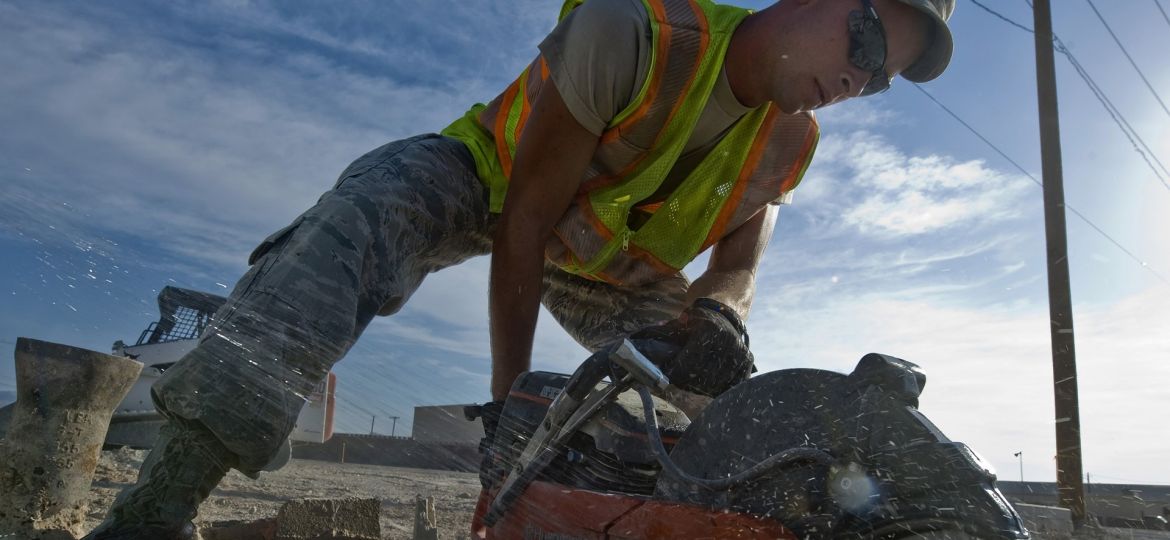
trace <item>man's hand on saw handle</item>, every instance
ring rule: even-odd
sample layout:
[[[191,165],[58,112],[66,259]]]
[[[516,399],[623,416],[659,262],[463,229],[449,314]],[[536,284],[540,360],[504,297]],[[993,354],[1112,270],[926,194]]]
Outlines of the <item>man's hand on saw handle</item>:
[[[715,397],[748,378],[754,369],[754,358],[749,348],[749,342],[745,326],[733,309],[711,298],[699,298],[676,319],[634,332],[629,338],[639,351],[660,368],[672,384],[685,391]]]

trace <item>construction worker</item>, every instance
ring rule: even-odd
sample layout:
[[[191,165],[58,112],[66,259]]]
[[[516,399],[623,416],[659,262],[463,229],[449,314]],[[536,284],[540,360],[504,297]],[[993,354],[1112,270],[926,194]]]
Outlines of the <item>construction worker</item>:
[[[632,334],[677,345],[673,358],[653,358],[675,382],[694,392],[714,396],[747,377],[753,365],[743,324],[752,300],[759,260],[772,234],[779,206],[801,180],[819,138],[813,109],[886,90],[896,74],[915,82],[940,76],[950,60],[952,41],[947,25],[955,0],[784,0],[758,12],[696,0],[567,0],[559,24],[540,46],[540,54],[503,93],[487,105],[477,105],[442,132],[389,143],[355,160],[316,205],[262,242],[249,258],[250,267],[193,351],[166,372],[153,389],[154,401],[169,421],[142,468],[138,483],[120,495],[104,524],[86,538],[190,538],[197,508],[231,467],[254,477],[277,451],[292,429],[305,397],[347,351],[374,316],[397,313],[429,273],[490,252],[491,396],[503,401],[514,379],[529,368],[534,330],[540,303],[582,346],[596,352]],[[707,270],[692,283],[679,271],[705,249],[712,249]]]

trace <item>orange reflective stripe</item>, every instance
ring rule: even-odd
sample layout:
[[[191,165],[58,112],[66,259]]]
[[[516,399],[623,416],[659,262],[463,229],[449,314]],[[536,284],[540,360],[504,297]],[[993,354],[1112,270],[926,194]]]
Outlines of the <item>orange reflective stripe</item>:
[[[525,126],[529,115],[531,111],[531,104],[525,95],[521,101],[521,107],[519,120],[514,128],[512,136],[514,141],[518,144],[524,127]]]
[[[582,261],[581,266],[585,267],[597,264],[595,260],[605,249],[614,238],[614,234],[601,220],[593,208],[588,194],[580,194],[578,198],[578,205],[588,218],[589,222],[597,234],[604,238],[603,246],[596,253],[580,254]],[[621,286],[621,281],[614,276],[607,275],[604,270],[608,267],[610,261],[605,261],[605,265],[595,269],[591,272],[582,272],[577,274],[594,280],[602,281]]]
[[[593,226],[594,230],[607,242],[613,239],[614,234],[598,216],[592,206],[591,199],[587,193],[577,194],[577,201],[578,205],[585,213],[589,219],[589,223]],[[589,254],[589,260],[597,254]]]
[[[671,40],[674,34],[673,24],[667,18],[664,3],[660,0],[647,0],[653,16],[658,21],[659,37],[655,52],[654,70],[651,74],[647,92],[645,97],[636,110],[616,126],[603,133],[599,144],[613,143],[624,132],[643,120],[659,95],[664,75],[668,66],[668,58],[674,48]],[[682,97],[688,94],[697,77],[710,40],[708,31],[709,26],[706,16],[693,0],[688,0],[687,4],[694,14],[699,25],[700,43],[688,78],[683,87]],[[649,154],[644,153],[613,175],[603,175],[590,179],[583,183],[582,190],[588,191],[611,186],[632,175]],[[674,103],[669,114],[654,137],[651,148],[657,146],[681,108],[686,99],[677,99]]]
[[[635,206],[636,209],[652,214],[658,211],[662,207],[665,202],[663,201],[658,201],[660,202],[648,203]]]
[[[549,76],[549,68],[546,60],[543,55],[540,58],[540,75],[541,81],[547,80]]]
[[[572,261],[574,268],[570,270],[572,273],[593,279],[599,279],[584,272],[584,267],[593,261],[604,247],[598,249],[591,253],[587,253],[579,243],[572,242],[565,235],[559,225],[552,228],[552,232],[560,241],[568,256]],[[593,208],[587,192],[576,195],[577,215],[582,216],[595,233],[603,239],[601,245],[603,246],[613,238],[613,234],[599,218]],[[565,269],[565,264],[560,266]],[[574,205],[570,205],[571,210]]]
[[[628,253],[649,264],[654,267],[659,272],[663,274],[668,275],[678,272],[680,270],[661,260],[651,252],[631,243],[628,249]]]
[[[708,20],[704,14],[698,7],[693,0],[688,4],[695,13],[697,22],[699,23],[700,41],[699,51],[702,52],[695,56],[695,60],[691,71],[692,75],[686,85],[685,95],[693,84],[702,62],[706,55],[710,39]],[[676,105],[675,110],[667,120],[668,126],[680,106]],[[682,100],[679,100],[680,105]]]
[[[769,105],[769,110],[763,122],[757,131],[755,139],[738,176],[732,192],[724,203],[719,215],[709,231],[700,251],[705,250],[723,237],[726,227],[740,205],[741,200],[753,174],[757,167],[770,139],[767,135],[770,134],[779,111],[775,106]]]
[[[603,135],[602,142],[609,142],[616,138],[621,130],[639,121],[648,111],[650,107],[656,100],[661,83],[662,76],[667,66],[667,58],[671,49],[670,45],[673,29],[666,16],[664,4],[658,0],[650,0],[645,3],[651,8],[651,14],[659,24],[660,36],[657,43],[654,64],[656,69],[651,75],[648,91],[644,99],[636,111],[608,132]]]
[[[638,110],[616,127],[616,131],[621,131],[631,126],[642,118],[658,95],[663,77],[667,67],[667,59],[672,49],[673,25],[666,18],[665,7],[661,0],[653,0],[649,2],[659,22],[660,36],[659,43],[666,45],[659,48],[658,52],[655,77],[646,97]],[[687,94],[697,75],[709,43],[708,23],[705,15],[693,0],[688,0],[688,6],[694,14],[699,25],[700,38],[699,53],[695,56],[688,80],[684,85],[683,96]],[[674,104],[671,111],[663,125],[668,126],[674,118],[685,99],[678,99]],[[656,137],[655,142],[659,141],[666,130],[662,128]]]
[[[581,263],[579,256],[572,250],[572,246],[564,236],[563,236],[558,228],[554,227],[551,232],[559,239],[561,245],[564,249],[565,255],[561,260],[551,260],[555,263],[562,267],[569,265],[579,266]],[[547,256],[548,251],[546,248],[546,258],[552,259]]]
[[[522,131],[528,116],[530,112],[531,108],[527,100],[522,101],[522,107],[520,116],[520,120],[513,131],[513,139],[518,143],[521,137]]]
[[[819,139],[819,124],[814,115],[811,120],[810,130],[801,149],[795,165],[782,183],[780,193],[782,194],[795,188],[796,185],[803,176],[811,162],[812,155]]]
[[[547,65],[542,57],[538,57],[539,62],[534,62],[509,86],[501,97],[494,121],[493,130],[497,150],[504,175],[510,178],[513,162],[513,157],[532,108],[532,102],[529,94],[534,92],[533,88],[538,88],[544,79],[537,80],[537,73],[547,74]],[[532,68],[539,66],[539,72]]]
[[[660,260],[650,252],[631,243],[623,251],[648,263],[661,273],[672,274],[680,270]],[[578,202],[596,232],[608,242],[614,238],[613,232],[608,229],[593,210],[589,197],[585,195],[578,195]],[[615,276],[609,274],[605,271],[613,260],[612,258],[606,265],[590,274],[578,274],[590,279],[607,282],[616,285],[622,285],[622,281]],[[584,265],[591,261],[598,254],[594,253],[582,258]],[[620,252],[614,259],[621,256]]]
[[[595,274],[596,278],[590,278],[596,281],[600,281],[608,283],[619,287],[626,286],[624,282],[616,277],[609,274],[603,271],[600,271]]]
[[[527,84],[530,73],[527,67],[518,79],[519,84],[516,96],[511,103],[507,112],[504,135],[509,153],[514,157],[518,146],[519,134],[523,126],[520,121],[521,112],[527,100]]]
[[[520,81],[519,78],[506,89],[496,113],[495,122],[493,129],[498,156],[505,177],[510,178],[512,167],[512,159],[505,135],[508,116],[519,91]]]

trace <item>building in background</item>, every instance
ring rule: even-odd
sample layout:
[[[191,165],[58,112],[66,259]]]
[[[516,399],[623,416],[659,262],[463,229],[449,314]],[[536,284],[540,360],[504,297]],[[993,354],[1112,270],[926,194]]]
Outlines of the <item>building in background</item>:
[[[425,406],[415,407],[413,420],[412,437],[416,441],[424,443],[459,444],[477,444],[484,434],[480,419],[468,421],[465,417],[463,412],[465,405],[451,405]]]

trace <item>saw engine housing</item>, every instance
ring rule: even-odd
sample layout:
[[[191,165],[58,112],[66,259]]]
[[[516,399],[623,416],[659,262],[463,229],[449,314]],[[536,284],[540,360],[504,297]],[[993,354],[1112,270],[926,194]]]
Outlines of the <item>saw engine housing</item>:
[[[783,370],[755,376],[718,397],[693,422],[666,402],[655,399],[654,419],[671,460],[686,474],[704,479],[727,479],[779,453],[794,448],[812,448],[832,456],[832,463],[788,461],[725,489],[710,490],[661,467],[648,441],[643,408],[635,392],[625,392],[597,412],[573,437],[537,480],[571,488],[745,514],[773,520],[800,538],[897,538],[942,531],[957,539],[966,535],[982,538],[1029,538],[1019,516],[995,486],[995,476],[990,466],[965,444],[951,441],[916,408],[926,378],[917,365],[889,356],[869,353],[849,375],[824,370],[802,369]],[[494,447],[503,455],[502,466],[511,468],[544,417],[550,403],[569,381],[569,375],[530,371],[517,380],[503,410]]]
[[[555,459],[545,472],[542,479],[571,487],[603,492],[647,496],[653,495],[661,468],[647,444],[641,404],[634,393],[622,393],[615,402],[607,403],[593,419],[571,438],[567,450]],[[496,447],[506,455],[505,465],[510,467],[528,442],[552,401],[568,383],[569,375],[537,371],[523,374],[514,384],[501,416],[496,438]],[[655,413],[664,442],[669,448],[679,439],[690,423],[687,416],[665,401],[657,400]]]

